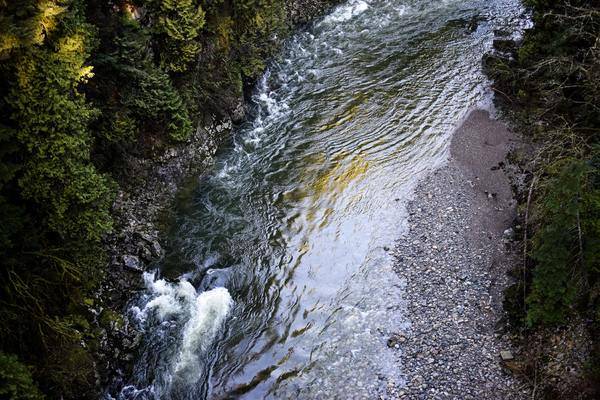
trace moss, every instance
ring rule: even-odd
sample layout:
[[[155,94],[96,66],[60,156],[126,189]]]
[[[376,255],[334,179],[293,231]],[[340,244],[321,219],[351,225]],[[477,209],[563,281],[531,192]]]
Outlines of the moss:
[[[124,318],[121,314],[109,309],[104,309],[99,318],[99,324],[106,329],[113,330],[119,330],[124,328],[125,324]]]

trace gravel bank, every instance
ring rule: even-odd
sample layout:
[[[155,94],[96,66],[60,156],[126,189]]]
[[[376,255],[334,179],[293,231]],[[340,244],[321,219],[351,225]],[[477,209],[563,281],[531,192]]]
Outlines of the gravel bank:
[[[406,311],[410,328],[391,337],[387,344],[400,352],[401,368],[406,378],[406,386],[397,389],[395,396],[404,399],[519,399],[531,396],[517,379],[502,371],[501,352],[508,351],[515,354],[499,322],[502,316],[502,291],[510,283],[506,271],[518,258],[507,249],[508,230],[515,215],[515,205],[504,164],[507,152],[517,144],[516,139],[501,123],[490,119],[487,111],[473,111],[453,136],[449,163],[422,181],[416,190],[414,199],[409,206],[409,232],[399,240],[394,251],[396,272],[406,280]]]

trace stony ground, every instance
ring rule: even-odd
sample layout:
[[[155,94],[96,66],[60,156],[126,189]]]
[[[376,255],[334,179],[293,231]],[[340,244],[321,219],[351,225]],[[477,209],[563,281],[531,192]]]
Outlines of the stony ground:
[[[502,370],[502,357],[509,358],[516,352],[502,332],[502,290],[510,283],[506,272],[518,259],[506,248],[515,211],[509,181],[503,169],[507,152],[515,143],[515,138],[501,123],[491,120],[485,111],[474,111],[453,136],[449,163],[419,184],[409,208],[409,232],[398,242],[394,252],[396,260],[395,269],[406,281],[407,318],[410,322],[410,328],[391,337],[387,345],[400,351],[401,367],[407,383],[394,390],[394,397],[405,399],[515,399],[530,398],[528,391],[518,380]]]

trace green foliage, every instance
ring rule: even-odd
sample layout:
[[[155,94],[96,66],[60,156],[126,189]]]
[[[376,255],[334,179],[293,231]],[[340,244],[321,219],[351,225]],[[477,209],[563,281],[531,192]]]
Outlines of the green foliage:
[[[597,260],[600,253],[598,202],[598,149],[600,125],[600,54],[596,41],[600,34],[600,4],[579,0],[562,1],[528,0],[527,4],[532,7],[535,27],[527,32],[513,59],[492,58],[487,60],[488,71],[495,81],[495,86],[510,102],[510,110],[514,112],[526,131],[532,134],[540,145],[534,172],[539,179],[534,191],[534,205],[530,211],[532,223],[529,227],[532,239],[529,244],[531,261],[528,281],[519,283],[527,293],[526,320],[530,326],[538,324],[562,324],[574,313],[580,311],[594,318],[597,301],[594,289],[600,280]]]
[[[91,161],[93,137],[88,125],[99,115],[86,99],[81,89],[92,75],[92,68],[87,61],[96,43],[94,27],[85,21],[83,0],[59,1],[40,1],[30,0],[19,4],[3,4],[1,20],[6,28],[0,35],[4,53],[0,60],[1,86],[0,113],[2,121],[0,129],[0,213],[2,221],[0,231],[1,280],[0,291],[0,349],[18,349],[20,357],[36,367],[33,371],[42,388],[53,396],[78,397],[68,388],[74,385],[75,379],[55,375],[74,353],[87,354],[81,343],[91,338],[80,333],[82,322],[88,318],[85,307],[81,303],[82,293],[94,289],[104,260],[100,245],[101,238],[112,226],[110,207],[113,200],[114,184],[109,177],[98,172]],[[91,364],[80,363],[79,374],[93,375]]]
[[[87,126],[96,114],[78,90],[78,86],[86,81],[91,74],[91,67],[85,65],[92,43],[93,26],[81,22],[75,10],[70,13],[63,12],[56,23],[58,30],[65,31],[48,36],[46,46],[37,45],[23,48],[13,56],[10,63],[4,63],[2,70],[14,78],[7,83],[4,100],[9,122],[5,134],[17,142],[24,159],[18,181],[23,199],[32,201],[40,207],[39,214],[54,232],[64,237],[97,239],[111,227],[108,209],[110,202],[110,184],[107,178],[96,173],[89,161],[91,139]],[[56,5],[48,2],[50,10],[54,10]]]
[[[540,379],[539,372],[555,369],[554,360],[547,359],[544,350],[530,343],[524,343],[525,353],[535,354],[542,351],[535,361],[530,378],[535,381],[542,397],[554,398],[553,389],[580,398],[598,398],[600,370],[600,90],[600,2],[585,0],[524,0],[533,12],[534,27],[527,31],[512,58],[492,56],[485,59],[488,73],[494,80],[494,87],[500,95],[496,98],[510,114],[523,132],[530,134],[538,144],[538,149],[530,165],[533,174],[529,190],[521,198],[520,208],[527,211],[528,218],[524,227],[527,243],[523,243],[528,253],[516,277],[518,282],[505,292],[505,308],[514,321],[523,322],[535,338],[545,338],[552,331],[552,346],[557,331],[544,328],[584,323],[592,340],[585,376],[570,374],[564,381],[577,381],[577,388],[556,388],[554,379]]]
[[[0,59],[6,58],[15,50],[25,47],[43,43],[46,34],[55,29],[57,22],[61,15],[66,11],[66,7],[62,4],[55,2],[39,2],[30,0],[17,3],[16,2],[4,1],[0,2]]]
[[[234,14],[239,25],[237,33],[241,69],[243,76],[251,78],[257,78],[264,70],[265,66],[264,61],[272,52],[276,43],[275,36],[283,34],[285,27],[285,12],[284,3],[280,0],[243,0],[245,1],[234,1]]]
[[[585,193],[583,200],[586,214],[582,221],[583,230],[587,233],[587,244],[584,261],[589,267],[591,273],[600,275],[600,146],[596,144],[591,151],[591,156],[588,163],[589,174],[588,179],[588,189]]]
[[[98,174],[89,162],[91,139],[87,126],[94,115],[94,110],[89,107],[82,95],[77,92],[76,86],[85,75],[86,68],[83,64],[85,53],[77,61],[68,57],[78,53],[63,54],[62,47],[58,50],[38,50],[17,58],[16,71],[17,80],[11,85],[6,101],[12,111],[11,118],[17,127],[15,136],[27,155],[27,162],[23,164],[23,173],[18,180],[23,198],[39,205],[42,218],[54,232],[64,237],[98,240],[103,233],[110,229],[111,224],[108,210],[111,201],[109,179]]]
[[[44,397],[34,383],[29,369],[18,361],[17,357],[0,352],[0,398],[10,400],[42,400]]]
[[[185,72],[193,61],[197,60],[201,47],[198,38],[205,21],[205,13],[196,0],[154,0],[149,3],[149,12],[155,20],[153,28],[159,47],[161,65],[167,72]]]
[[[95,74],[90,83],[88,92],[96,107],[101,110],[101,116],[95,126],[102,157],[129,152],[145,156],[159,152],[171,142],[186,141],[202,115],[218,112],[231,112],[243,97],[243,85],[253,81],[266,69],[265,61],[273,52],[287,29],[284,2],[280,0],[242,0],[229,3],[167,0],[148,0],[143,2],[146,12],[137,12],[139,19],[134,18],[130,4],[124,2],[119,12],[101,2],[94,12],[101,15],[103,23],[98,25],[100,45],[93,61]]]
[[[564,321],[573,306],[578,294],[592,271],[587,269],[593,266],[594,261],[588,255],[598,251],[593,240],[584,242],[583,238],[593,238],[588,231],[582,221],[597,224],[592,215],[594,203],[592,194],[587,191],[587,178],[590,172],[587,164],[581,161],[569,159],[562,163],[558,168],[556,176],[547,180],[545,192],[538,210],[538,217],[543,222],[535,234],[532,255],[536,263],[536,268],[528,300],[529,310],[527,318],[530,324],[541,323],[556,323]]]
[[[92,94],[98,107],[102,110],[102,117],[99,124],[98,137],[103,141],[109,143],[135,143],[138,139],[152,135],[157,139],[164,135],[174,141],[182,141],[188,138],[193,130],[192,122],[180,94],[175,88],[167,73],[154,64],[152,54],[148,49],[151,47],[151,34],[137,22],[122,16],[113,16],[115,25],[109,25],[111,32],[101,32],[101,36],[105,37],[96,60],[96,74],[91,83],[94,90]],[[112,37],[116,28],[119,37]]]

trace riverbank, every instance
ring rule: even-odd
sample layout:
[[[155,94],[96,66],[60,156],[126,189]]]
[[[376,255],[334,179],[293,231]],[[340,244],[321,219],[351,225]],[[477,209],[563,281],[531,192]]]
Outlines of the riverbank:
[[[523,256],[515,271],[516,282],[506,293],[506,310],[509,314],[513,331],[520,335],[518,342],[524,350],[524,356],[513,363],[512,369],[532,384],[537,398],[566,399],[596,399],[600,397],[600,256],[600,244],[599,133],[600,120],[597,106],[599,102],[598,77],[600,54],[596,49],[600,32],[600,11],[598,3],[585,1],[558,1],[552,2],[526,1],[531,11],[533,25],[522,38],[500,37],[495,42],[496,52],[483,58],[485,69],[493,84],[497,105],[521,134],[536,143],[535,154],[519,162],[528,172],[526,187],[517,191],[519,210],[517,237]]]
[[[516,215],[516,205],[511,188],[511,167],[505,163],[509,152],[521,146],[519,139],[500,122],[491,119],[486,111],[477,110],[472,112],[453,136],[448,163],[420,183],[409,206],[409,230],[398,242],[394,252],[396,272],[406,280],[406,316],[410,323],[410,328],[391,337],[388,344],[400,352],[401,368],[406,377],[406,386],[398,389],[398,398],[518,399],[531,397],[529,390],[514,377],[507,374],[502,367],[503,359],[508,361],[518,353],[518,349],[512,347],[509,335],[505,333],[502,308],[503,292],[510,284],[507,272],[519,259],[510,247],[511,225]]]

